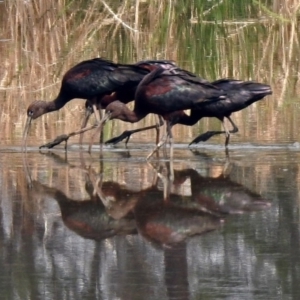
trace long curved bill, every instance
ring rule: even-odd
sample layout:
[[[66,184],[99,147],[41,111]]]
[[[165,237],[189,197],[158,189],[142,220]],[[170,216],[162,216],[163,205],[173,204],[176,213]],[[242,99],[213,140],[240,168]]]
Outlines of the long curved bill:
[[[28,116],[26,122],[25,127],[23,132],[22,141],[22,149],[23,153],[25,149],[26,152],[27,144],[27,137],[29,129],[31,124],[32,118]]]

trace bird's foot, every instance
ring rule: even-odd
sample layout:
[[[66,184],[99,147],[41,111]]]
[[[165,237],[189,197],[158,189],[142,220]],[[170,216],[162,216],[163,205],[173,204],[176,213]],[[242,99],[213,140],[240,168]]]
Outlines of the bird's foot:
[[[205,133],[200,135],[201,136],[196,137],[192,142],[190,142],[189,146],[193,144],[196,144],[200,142],[204,142],[211,138],[211,137],[215,135],[216,134],[212,131],[209,131]]]
[[[122,134],[116,137],[112,138],[105,142],[105,144],[112,144],[114,145],[120,142],[125,139],[127,139],[127,142],[131,135],[131,132],[129,131],[124,131]]]
[[[70,136],[65,134],[61,135],[57,137],[56,137],[54,141],[50,142],[39,147],[39,149],[46,148],[50,149],[63,142],[67,142]]]

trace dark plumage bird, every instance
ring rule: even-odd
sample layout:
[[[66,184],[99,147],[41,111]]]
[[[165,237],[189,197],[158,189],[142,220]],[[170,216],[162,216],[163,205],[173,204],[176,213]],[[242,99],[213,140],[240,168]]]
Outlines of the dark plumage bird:
[[[84,61],[76,65],[66,72],[63,77],[61,87],[58,96],[52,101],[47,101],[49,102],[39,100],[32,102],[27,109],[27,120],[23,135],[23,145],[25,145],[26,140],[31,121],[47,113],[58,110],[63,107],[66,103],[75,98],[88,99],[96,112],[96,106],[98,99],[113,92],[120,86],[125,90],[137,85],[141,80],[149,71],[138,66],[117,64],[101,58],[96,58],[90,60]],[[97,119],[100,120],[99,114],[97,112]]]
[[[171,145],[170,150],[170,155],[172,158],[172,133],[169,118],[169,114],[176,111],[195,108],[199,109],[208,103],[225,99],[223,90],[189,73],[177,68],[166,70],[162,68],[157,68],[143,78],[137,88],[135,96],[135,104],[133,112],[123,103],[119,101],[115,101],[109,104],[106,109],[106,114],[101,122],[105,123],[108,119],[119,119],[123,121],[134,123],[140,120],[150,113],[158,114],[164,118],[167,122],[167,137],[169,137]],[[146,158],[148,158],[164,144],[166,140],[164,137],[151,154]]]
[[[223,101],[209,103],[200,109],[196,108],[191,110],[191,115],[187,116],[184,112],[173,113],[173,118],[172,125],[181,124],[191,126],[198,122],[198,121],[204,117],[216,117],[221,121],[225,131],[209,131],[196,137],[190,144],[196,143],[207,140],[213,136],[219,134],[225,134],[226,136],[225,146],[227,147],[230,138],[230,134],[238,132],[238,128],[230,117],[232,113],[239,111],[262,99],[266,96],[272,94],[271,86],[251,81],[243,81],[231,79],[221,79],[211,83],[215,86],[218,87],[226,92],[226,99]],[[227,118],[234,129],[228,130],[224,122],[224,118]]]
[[[210,83],[213,85],[223,90],[226,94],[226,99],[222,101],[210,102],[200,108],[195,108],[191,109],[191,114],[187,115],[184,111],[178,111],[171,113],[168,117],[171,123],[170,125],[180,124],[189,126],[193,126],[195,124],[201,119],[205,117],[216,117],[221,121],[225,131],[209,131],[196,137],[189,145],[207,140],[213,136],[219,134],[226,134],[225,146],[228,146],[230,134],[238,132],[238,128],[231,118],[231,114],[241,110],[258,101],[263,99],[266,96],[272,94],[271,86],[252,81],[244,81],[232,79],[221,79]],[[110,140],[113,144],[114,141],[118,142],[127,137],[128,133],[124,131],[121,135]],[[226,117],[232,125],[233,128],[230,130],[226,128],[224,121]]]
[[[117,90],[109,95],[105,95],[102,99],[98,99],[97,104],[97,109],[106,109],[107,105],[108,105],[112,102],[117,100],[125,104],[126,104],[134,100],[137,84],[130,89],[126,89],[126,90],[122,88]],[[168,69],[176,67],[175,62],[168,60],[143,60],[145,61],[140,61],[133,65],[143,68],[147,70],[152,71],[157,68],[160,67],[164,69]],[[150,129],[157,128],[164,124],[161,118],[158,123],[155,125],[124,132],[122,137],[120,140],[126,139],[125,144],[127,144],[131,135],[138,132]],[[93,108],[88,100],[85,104],[85,117],[82,126],[82,128],[86,127],[89,119],[93,112]],[[106,143],[117,143],[117,140],[110,140]],[[82,143],[82,139],[83,135],[81,134],[80,140],[80,144]],[[157,143],[159,136],[159,132],[157,132]]]

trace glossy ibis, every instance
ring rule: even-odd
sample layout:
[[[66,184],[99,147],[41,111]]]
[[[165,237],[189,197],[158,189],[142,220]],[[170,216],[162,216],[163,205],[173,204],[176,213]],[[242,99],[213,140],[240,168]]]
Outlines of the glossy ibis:
[[[85,61],[84,61],[76,65],[66,72],[63,77],[60,90],[58,96],[52,101],[47,101],[49,102],[39,100],[32,102],[27,109],[27,120],[23,135],[23,147],[26,143],[26,140],[31,121],[47,113],[58,110],[63,107],[66,103],[75,98],[88,99],[94,108],[98,122],[100,119],[99,112],[97,111],[96,106],[98,99],[113,92],[119,87],[130,89],[132,86],[136,86],[140,81],[149,71],[138,66],[117,64],[101,58],[97,58]],[[113,73],[118,69],[118,73]]]
[[[200,109],[192,109],[189,117],[183,112],[174,113],[172,125],[181,124],[191,126],[204,117],[216,117],[221,121],[225,131],[209,131],[196,137],[189,145],[207,140],[213,136],[219,134],[226,134],[225,146],[227,147],[230,139],[230,134],[238,132],[238,128],[230,117],[232,113],[239,111],[262,99],[266,96],[272,94],[271,88],[269,85],[251,81],[245,81],[230,79],[221,79],[211,83],[216,86],[225,91],[227,95],[225,100],[208,104]],[[229,130],[225,125],[224,118],[227,118],[234,129]]]
[[[118,100],[123,103],[126,104],[134,100],[137,85],[129,89],[120,88],[110,95],[105,96],[97,102],[97,109],[106,109],[107,105],[114,101]],[[164,69],[168,69],[176,67],[175,62],[168,60],[143,60],[145,61],[140,61],[133,65],[135,65],[148,70],[152,71],[158,67],[160,67]],[[159,127],[163,125],[163,121],[160,117],[157,125],[149,126],[129,131],[125,131],[120,139],[120,137],[117,138],[121,140],[126,139],[125,144],[127,144],[131,135],[138,132],[155,128],[157,129],[157,144],[159,137]],[[91,115],[94,111],[89,101],[86,101],[85,106],[85,117],[81,128],[85,128],[89,119]],[[115,139],[112,139],[106,142],[106,144],[112,143],[115,144],[119,142]],[[82,144],[83,133],[80,136],[80,144]]]
[[[166,69],[176,66],[173,61],[165,60],[147,60],[145,61],[141,61],[133,65],[123,65],[119,66],[113,70],[112,74],[107,74],[108,79],[109,83],[111,80],[114,84],[113,89],[110,94],[105,95],[101,94],[95,98],[93,103],[88,99],[85,104],[86,110],[85,117],[81,127],[81,129],[86,128],[89,117],[94,111],[96,107],[97,110],[101,109],[105,109],[109,103],[118,100],[126,104],[134,100],[135,91],[138,84],[144,75],[159,66]],[[68,135],[62,135],[56,138],[54,141],[40,147],[51,148],[64,141],[67,143],[68,138],[76,133],[73,132]],[[158,124],[137,130],[135,131],[140,131],[148,129],[157,128],[157,138],[158,140],[159,133],[158,127],[164,123],[160,118]],[[140,68],[145,69],[141,77],[139,72],[135,75],[136,70],[140,70]],[[86,130],[82,130],[80,137],[80,144],[82,143],[83,133]],[[130,72],[125,70],[130,68]],[[93,126],[88,128],[91,129]]]
[[[145,76],[138,86],[135,95],[135,104],[133,112],[123,103],[119,101],[115,101],[109,104],[106,109],[106,113],[101,123],[105,123],[108,119],[119,119],[123,121],[134,123],[140,120],[150,113],[154,113],[162,116],[167,122],[167,134],[157,145],[155,149],[148,155],[147,159],[165,143],[168,136],[170,139],[170,158],[173,154],[171,124],[169,120],[169,114],[173,112],[188,109],[204,107],[207,103],[225,99],[224,91],[204,80],[190,74],[178,68],[168,69],[158,68]]]
[[[238,128],[230,117],[232,113],[236,112],[245,108],[257,101],[261,100],[266,96],[272,94],[271,86],[252,81],[244,81],[232,79],[221,79],[210,83],[213,85],[223,90],[226,94],[226,100],[213,102],[208,103],[200,108],[195,108],[191,110],[191,114],[187,115],[184,111],[180,111],[174,112],[169,115],[169,120],[171,120],[171,126],[178,124],[192,126],[198,122],[201,119],[205,117],[216,117],[221,121],[225,131],[209,131],[196,137],[189,145],[207,140],[213,136],[219,134],[225,134],[226,136],[225,146],[227,147],[230,139],[230,134],[238,132]],[[130,131],[126,131],[119,136],[112,139],[106,142],[116,143],[126,138],[128,139],[131,133]],[[224,118],[227,118],[233,127],[232,131],[227,129],[224,122]]]

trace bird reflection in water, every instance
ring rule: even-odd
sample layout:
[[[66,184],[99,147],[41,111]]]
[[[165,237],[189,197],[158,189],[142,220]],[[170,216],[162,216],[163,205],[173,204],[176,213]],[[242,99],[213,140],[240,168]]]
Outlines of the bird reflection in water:
[[[84,238],[91,239],[98,241],[117,235],[124,235],[137,233],[135,222],[133,214],[129,214],[120,218],[114,218],[108,214],[106,208],[98,197],[93,195],[93,191],[90,184],[86,184],[86,190],[89,194],[90,198],[81,201],[67,197],[63,192],[56,188],[48,186],[33,180],[32,185],[33,190],[36,194],[38,192],[44,196],[55,199],[59,205],[61,212],[61,216],[64,223],[68,228]]]
[[[270,207],[270,203],[258,194],[250,190],[244,186],[231,180],[230,176],[223,173],[214,178],[200,175],[198,171],[191,168],[174,171],[174,180],[169,180],[167,176],[158,168],[157,174],[160,180],[155,179],[150,187],[137,191],[130,190],[126,186],[114,181],[105,181],[90,168],[89,171],[84,167],[85,172],[88,176],[84,186],[90,198],[80,201],[67,197],[63,192],[56,188],[47,186],[36,181],[32,181],[33,191],[49,196],[57,201],[60,207],[62,218],[66,226],[83,237],[99,240],[119,234],[123,235],[136,233],[137,229],[142,236],[152,242],[168,247],[174,244],[182,242],[191,236],[217,229],[223,222],[227,215],[259,211]],[[170,191],[182,185],[188,178],[190,182],[191,195],[184,195]],[[163,189],[159,187],[159,183],[163,183]]]
[[[190,237],[207,233],[221,228],[228,215],[261,210],[268,208],[270,204],[258,194],[251,191],[242,185],[231,180],[230,176],[223,173],[214,178],[202,176],[196,170],[189,168],[174,171],[174,180],[170,181],[167,176],[171,173],[167,165],[159,165],[155,168],[158,176],[149,187],[138,191],[134,191],[116,181],[105,181],[105,174],[98,174],[91,168],[82,167],[87,174],[85,188],[89,196],[85,201],[80,201],[67,197],[63,192],[56,188],[47,186],[36,181],[32,182],[33,191],[52,198],[58,202],[64,224],[70,229],[82,237],[98,241],[118,235],[126,236],[138,233],[153,246],[164,254],[164,278],[168,299],[190,299],[190,290],[188,276],[187,247]],[[186,195],[177,191],[188,179],[190,182],[191,194]]]

